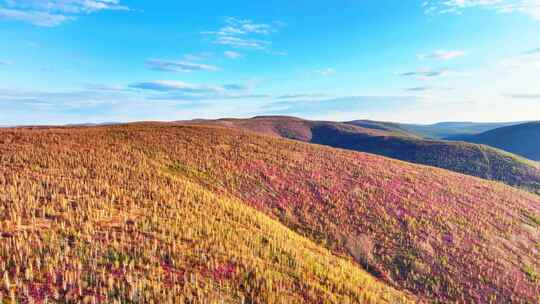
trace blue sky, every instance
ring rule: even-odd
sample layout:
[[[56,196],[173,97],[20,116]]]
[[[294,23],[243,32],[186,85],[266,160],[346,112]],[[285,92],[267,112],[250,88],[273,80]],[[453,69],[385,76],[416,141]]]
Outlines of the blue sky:
[[[426,123],[441,121],[503,121],[540,119],[540,0],[341,0],[207,1],[93,0],[0,0],[0,32],[3,42],[0,47],[0,125],[39,124],[155,120],[180,120],[196,118],[247,117],[259,115],[291,115],[314,119],[342,120],[365,119]]]

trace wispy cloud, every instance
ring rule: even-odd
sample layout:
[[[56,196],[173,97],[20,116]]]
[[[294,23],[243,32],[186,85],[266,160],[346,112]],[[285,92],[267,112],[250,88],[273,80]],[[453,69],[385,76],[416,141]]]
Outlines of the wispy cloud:
[[[249,88],[248,86],[241,84],[225,84],[227,85],[223,85],[222,87],[227,90],[234,90],[232,91],[239,90],[248,90]]]
[[[325,77],[333,76],[336,72],[333,68],[325,68],[323,69],[317,70],[315,71],[316,73],[321,75]]]
[[[448,74],[448,70],[446,69],[435,70],[427,69],[420,69],[422,70],[400,73],[399,76],[406,77],[415,77],[423,79],[430,78],[434,78],[444,76]]]
[[[532,49],[527,51],[523,53],[525,55],[529,55],[540,54],[540,48],[534,48],[536,49]]]
[[[149,97],[150,100],[176,101],[204,101],[227,100],[243,100],[264,99],[268,99],[272,97],[271,95],[265,94],[234,93],[222,92],[223,93],[201,94],[173,93]]]
[[[11,65],[12,63],[11,61],[5,60],[0,60],[0,66],[5,65]]]
[[[540,67],[540,48],[528,50],[520,54],[510,57],[502,59],[499,64],[505,68],[518,69],[537,67]]]
[[[233,51],[225,51],[224,54],[227,58],[232,59],[236,59],[241,57],[242,55],[240,53]]]
[[[451,13],[460,14],[464,12],[465,10],[475,8],[492,10],[498,13],[520,13],[528,15],[537,20],[540,20],[540,0],[428,0],[423,2],[423,7],[426,14],[444,14]]]
[[[420,59],[429,59],[444,60],[446,61],[465,56],[467,54],[465,51],[457,50],[437,50],[437,51],[427,54],[419,54],[418,57]]]
[[[149,68],[155,70],[161,71],[176,72],[182,72],[205,71],[219,71],[222,70],[218,67],[211,65],[204,64],[185,61],[166,60],[158,59],[149,59],[146,63]]]
[[[137,83],[127,86],[122,86],[110,84],[89,84],[80,90],[68,91],[29,91],[0,88],[0,125],[23,125],[98,122],[138,121],[147,120],[162,120],[169,121],[202,117],[213,118],[238,115],[247,116],[253,116],[254,110],[260,107],[256,101],[269,101],[272,96],[265,94],[253,93],[244,89],[246,87],[239,84],[213,85],[203,85],[169,81],[157,81],[159,82]],[[245,115],[241,113],[250,113]]]
[[[419,92],[438,91],[448,91],[453,90],[452,88],[444,87],[439,87],[427,85],[423,85],[425,86],[419,86],[415,87],[405,88],[404,91],[409,92]]]
[[[216,86],[202,85],[192,84],[180,81],[159,80],[157,81],[134,83],[128,87],[137,89],[154,91],[163,92],[174,92],[197,93],[204,93],[225,91],[227,89],[222,86]]]
[[[4,0],[4,6],[18,9],[67,13],[73,14],[86,13],[90,13],[102,10],[129,10],[128,7],[120,4],[120,0],[49,0],[45,1],[37,0]]]
[[[275,98],[284,100],[288,99],[302,99],[321,98],[328,97],[328,95],[327,94],[317,93],[303,93],[299,94],[290,94],[282,95]]]
[[[508,97],[515,99],[531,99],[540,100],[540,94],[503,94],[503,96]]]
[[[65,22],[76,19],[78,16],[104,10],[130,10],[127,6],[121,4],[119,0],[50,0],[46,1],[34,0],[5,0],[0,2],[0,20],[10,20],[24,22],[43,27],[52,27],[60,25]]]
[[[225,26],[221,27],[218,31],[207,33],[213,33],[217,35],[226,36],[233,36],[253,34],[268,35],[272,33],[277,31],[276,27],[268,24],[256,23],[251,20],[247,19],[240,19],[232,17],[225,18]]]
[[[267,48],[270,44],[270,42],[265,40],[261,40],[249,38],[245,38],[233,36],[217,36],[214,41],[214,43],[222,45],[240,48],[253,49],[262,50]]]
[[[57,26],[67,21],[75,19],[75,17],[58,14],[54,14],[46,12],[34,11],[29,11],[29,12],[20,10],[0,8],[0,20],[8,20],[19,21],[33,24],[34,25],[44,27],[52,27]]]
[[[194,84],[181,81],[163,80],[159,80],[157,81],[143,82],[135,83],[128,86],[131,88],[145,90],[164,92],[174,92],[197,93],[202,93],[234,91],[245,91],[250,89],[248,85],[233,83],[221,85]]]
[[[291,115],[295,116],[316,118],[321,116],[326,117],[339,117],[345,119],[357,119],[356,114],[363,113],[365,114],[377,111],[385,106],[392,107],[409,104],[418,100],[420,98],[413,96],[344,96],[346,97],[331,98],[315,100],[279,100],[265,106],[263,114],[272,115]]]
[[[119,91],[109,90],[104,90],[85,88],[85,89],[76,91],[56,92],[29,91],[11,90],[0,90],[0,102],[11,102],[21,104],[30,104],[51,105],[61,106],[65,108],[74,108],[113,102],[113,100],[119,101],[121,99],[126,99],[127,95]],[[122,96],[122,98],[117,97]]]
[[[88,84],[87,86],[86,84],[86,89],[92,91],[104,91],[119,92],[124,91],[127,89],[119,85],[101,84]]]
[[[206,60],[214,56],[213,55],[211,52],[201,52],[203,53],[190,54],[186,54],[183,56],[183,60],[186,61],[190,62]]]
[[[236,83],[232,83],[221,85],[195,84],[179,81],[159,80],[157,81],[144,82],[129,84],[129,88],[150,93],[144,97],[150,100],[164,100],[193,101],[237,99],[251,99],[270,98],[270,95],[264,94],[252,93],[252,86]]]
[[[433,90],[433,87],[429,86],[421,86],[417,87],[413,87],[404,89],[404,91],[413,92],[422,92],[429,91]]]
[[[248,19],[241,19],[230,17],[225,19],[225,25],[215,31],[206,31],[202,33],[205,35],[209,35],[213,37],[213,42],[217,44],[238,48],[262,50],[267,48],[272,43],[268,39],[271,33],[276,33],[282,25],[278,23],[267,24],[263,23],[257,23]]]
[[[64,124],[69,123],[137,121],[153,119],[174,120],[188,115],[193,116],[201,112],[201,109],[192,110],[198,105],[183,105],[179,109],[179,103],[163,101],[159,103],[145,98],[136,92],[127,90],[121,91],[104,91],[85,89],[77,91],[52,92],[7,90],[0,89],[0,125]]]

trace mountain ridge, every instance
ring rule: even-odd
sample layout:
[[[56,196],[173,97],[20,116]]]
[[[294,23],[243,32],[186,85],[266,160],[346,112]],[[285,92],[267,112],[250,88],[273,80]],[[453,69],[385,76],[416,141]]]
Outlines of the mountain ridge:
[[[483,123],[473,122],[454,122],[450,121],[446,122],[440,122],[432,124],[424,124],[402,123],[387,122],[363,120],[357,120],[355,121],[346,122],[355,125],[360,125],[368,123],[374,123],[391,129],[393,128],[397,128],[423,138],[430,139],[439,139],[437,140],[451,139],[452,137],[472,135],[502,127],[516,125],[524,122],[487,122]]]
[[[483,144],[498,148],[536,161],[540,161],[540,121],[536,121],[499,128],[482,133],[473,135],[453,137],[452,140],[461,140],[474,143]]]
[[[383,129],[370,125],[359,126],[346,123],[323,121],[311,121],[303,119],[286,117],[265,117],[248,119],[226,119],[189,122],[183,122],[189,124],[211,124],[241,129],[286,138],[351,150],[376,154],[405,161],[442,168],[487,179],[498,180],[517,187],[522,187],[534,193],[540,193],[540,166],[535,162],[529,161],[508,152],[482,145],[460,142],[424,139],[418,136],[399,129]]]

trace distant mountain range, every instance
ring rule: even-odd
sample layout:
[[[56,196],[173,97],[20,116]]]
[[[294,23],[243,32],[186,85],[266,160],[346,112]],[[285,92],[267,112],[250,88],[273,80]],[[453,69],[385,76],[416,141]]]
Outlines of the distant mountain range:
[[[483,144],[498,148],[533,160],[540,161],[540,121],[532,122],[493,129],[479,134],[471,135],[459,136],[452,138],[455,140],[461,140],[469,142]]]
[[[361,127],[384,130],[411,136],[417,136],[426,139],[438,139],[454,141],[464,141],[472,143],[482,144],[501,149],[532,160],[540,161],[540,122],[518,122],[496,123],[454,122],[445,122],[428,125],[408,124],[362,120],[346,122]]]
[[[367,121],[345,123],[322,121],[312,121],[291,117],[269,116],[245,119],[198,120],[191,123],[198,124],[215,124],[227,127],[232,127],[297,140],[339,148],[370,153],[410,162],[442,168],[486,179],[496,180],[540,194],[540,164],[528,160],[510,153],[484,145],[463,142],[440,140],[425,139],[414,133],[408,131],[398,124]],[[447,131],[452,126],[456,126],[455,132],[463,131],[464,123],[446,124]],[[477,126],[474,128],[485,128],[488,126]]]
[[[384,130],[395,131],[401,131],[416,135],[424,138],[435,139],[451,139],[456,137],[460,137],[468,135],[472,135],[484,132],[501,127],[510,126],[522,123],[523,122],[491,123],[461,122],[444,122],[427,125],[384,122],[365,120],[350,121],[348,123],[362,127],[373,128],[380,128]]]

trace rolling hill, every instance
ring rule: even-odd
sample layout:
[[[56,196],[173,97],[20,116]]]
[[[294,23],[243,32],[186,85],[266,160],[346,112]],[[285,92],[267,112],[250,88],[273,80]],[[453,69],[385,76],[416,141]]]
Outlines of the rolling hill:
[[[532,122],[528,123],[499,128],[479,134],[467,136],[453,137],[452,140],[461,140],[469,142],[483,144],[498,148],[533,160],[540,161],[540,122]]]
[[[3,278],[0,294],[3,298],[38,302],[44,298],[62,302],[99,301],[181,303],[207,302],[246,303],[395,303],[419,302],[440,303],[535,303],[540,292],[540,197],[502,184],[426,166],[420,166],[374,155],[309,144],[222,127],[166,124],[132,124],[104,127],[78,128],[0,129],[0,238],[0,272]]]
[[[398,130],[424,138],[431,139],[446,139],[476,134],[502,127],[520,124],[520,122],[496,123],[457,122],[443,122],[429,125],[383,122],[364,120],[355,120],[347,123],[367,128],[376,127],[382,128],[386,130]]]
[[[195,142],[201,139],[175,128],[156,128],[152,126],[133,127],[5,129],[0,131],[0,244],[0,303],[319,303],[413,303],[415,297],[384,284],[346,258],[339,257],[237,199],[218,191],[213,192],[197,182],[197,171],[181,172],[173,154],[168,156],[157,152],[167,146],[182,150],[186,140]],[[146,146],[145,141],[156,135],[163,140],[158,147]],[[184,137],[172,142],[167,140],[179,135]],[[201,142],[200,149],[205,149],[206,143]],[[204,131],[211,136],[214,131]]]
[[[505,182],[510,185],[523,188],[536,193],[540,193],[540,166],[534,163],[512,154],[482,145],[459,142],[423,139],[407,132],[395,126],[381,126],[376,123],[365,124],[361,127],[349,124],[333,122],[310,121],[292,117],[258,117],[251,119],[224,119],[212,121],[196,121],[191,123],[200,124],[214,124],[253,131],[297,140],[340,148],[376,154],[401,160],[420,164],[438,167],[478,177]]]

